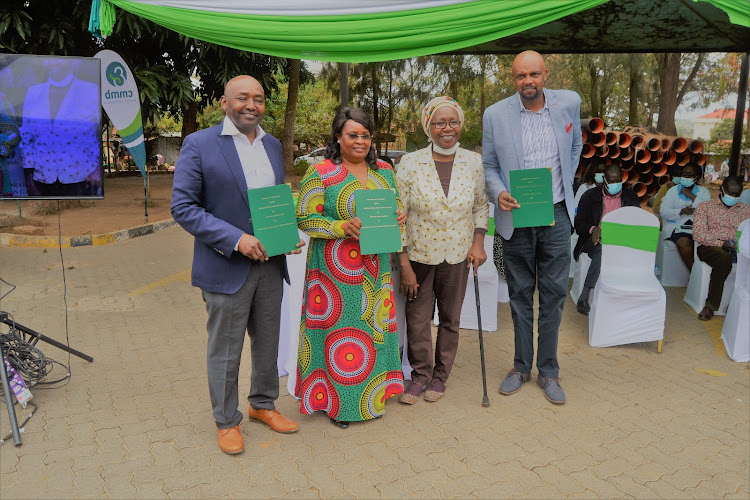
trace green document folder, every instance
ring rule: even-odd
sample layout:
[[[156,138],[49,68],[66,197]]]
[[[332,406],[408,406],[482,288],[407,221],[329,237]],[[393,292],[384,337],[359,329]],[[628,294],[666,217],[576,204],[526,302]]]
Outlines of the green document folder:
[[[554,209],[552,191],[552,176],[550,168],[535,168],[535,169],[510,170],[510,192],[521,208],[515,208],[511,210],[514,228],[545,226],[554,225]]]
[[[402,248],[400,231],[396,213],[397,205],[395,193],[390,189],[360,189],[355,192],[355,211],[362,223],[359,239],[361,254],[373,254],[397,252]]]
[[[262,188],[248,189],[247,193],[253,228],[254,236],[259,239],[269,257],[288,253],[295,249],[300,240],[298,230],[294,203],[290,186],[285,184],[281,184]]]

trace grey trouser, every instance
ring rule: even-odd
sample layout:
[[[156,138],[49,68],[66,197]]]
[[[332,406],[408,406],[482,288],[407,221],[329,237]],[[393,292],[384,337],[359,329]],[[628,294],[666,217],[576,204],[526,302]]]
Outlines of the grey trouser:
[[[598,281],[601,269],[602,247],[601,241],[596,245],[594,245],[590,238],[582,247],[582,252],[586,253],[591,260],[591,263],[584,281],[584,287],[593,289]]]
[[[503,248],[512,317],[514,325],[515,341],[514,369],[523,373],[530,373],[533,364],[534,350],[533,346],[534,292],[537,287],[539,291],[538,340],[537,365],[540,374],[545,377],[557,378],[559,374],[557,355],[558,332],[567,291],[570,261],[570,249],[571,223],[563,201],[554,205],[555,225],[529,228],[516,228],[510,239],[503,239]]]
[[[243,415],[238,409],[238,378],[245,333],[250,337],[252,368],[248,400],[254,409],[275,409],[274,403],[279,395],[279,381],[277,367],[279,336],[280,312],[283,293],[282,260],[284,256],[279,256],[262,263],[253,261],[246,281],[235,294],[225,294],[202,291],[208,314],[207,370],[211,403],[217,427],[222,429],[236,426],[241,422]]]

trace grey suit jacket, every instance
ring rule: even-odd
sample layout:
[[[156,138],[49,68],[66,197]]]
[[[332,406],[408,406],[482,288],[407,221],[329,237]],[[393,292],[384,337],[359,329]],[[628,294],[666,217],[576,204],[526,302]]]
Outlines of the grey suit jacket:
[[[498,204],[499,194],[503,191],[509,191],[509,171],[523,168],[523,148],[520,119],[521,107],[518,93],[498,102],[486,109],[483,120],[483,160],[488,197],[495,206],[494,220],[497,233],[507,240],[513,235],[513,228],[511,212],[502,210]],[[550,115],[559,150],[567,209],[572,225],[574,218],[574,204],[573,181],[582,148],[582,137],[580,125],[580,96],[573,91],[544,89],[548,100]]]

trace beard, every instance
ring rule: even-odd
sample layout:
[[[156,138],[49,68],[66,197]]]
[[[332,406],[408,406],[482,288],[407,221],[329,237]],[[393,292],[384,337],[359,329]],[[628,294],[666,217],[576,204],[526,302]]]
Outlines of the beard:
[[[538,98],[540,94],[539,88],[535,85],[530,85],[528,86],[524,86],[520,94],[523,99],[527,100],[532,101]],[[530,95],[525,92],[529,90],[533,90],[533,94]]]

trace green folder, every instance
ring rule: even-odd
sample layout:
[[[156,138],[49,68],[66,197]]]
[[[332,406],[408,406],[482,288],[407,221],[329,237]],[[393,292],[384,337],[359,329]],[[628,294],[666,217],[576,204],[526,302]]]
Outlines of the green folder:
[[[552,192],[552,176],[550,168],[535,168],[510,171],[510,193],[520,206],[520,208],[515,208],[511,210],[514,228],[546,226],[554,224],[554,208]]]
[[[290,185],[280,184],[268,187],[251,189],[247,190],[248,199],[254,236],[259,239],[269,257],[288,253],[295,249],[300,240],[298,230],[294,203]]]
[[[390,189],[360,189],[355,192],[355,211],[362,223],[359,236],[360,250],[362,254],[373,254],[397,252],[402,248],[400,231],[396,213],[397,205],[395,193]]]

